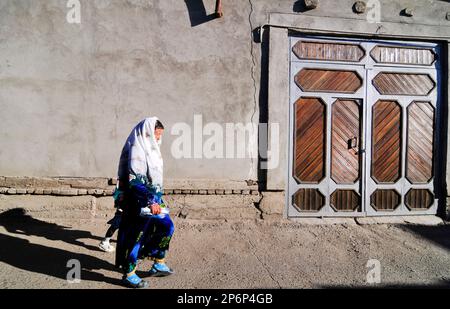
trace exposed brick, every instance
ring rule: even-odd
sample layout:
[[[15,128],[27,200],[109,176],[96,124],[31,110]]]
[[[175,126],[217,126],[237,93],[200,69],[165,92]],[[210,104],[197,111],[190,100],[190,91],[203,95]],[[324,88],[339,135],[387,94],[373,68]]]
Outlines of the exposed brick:
[[[199,194],[202,195],[206,195],[208,193],[207,190],[199,190]]]
[[[215,190],[209,189],[208,191],[207,189],[207,194],[210,195],[215,195]]]
[[[59,189],[52,189],[51,194],[54,195],[59,195],[61,190]]]
[[[44,188],[46,189],[43,189],[43,194],[46,195],[50,195],[52,193],[52,189],[48,188]]]
[[[51,178],[27,177],[5,177],[1,179],[0,180],[0,186],[13,188],[38,187],[51,187],[58,186],[58,180],[56,179]]]
[[[0,190],[0,194],[4,194],[7,193],[7,192],[9,188],[1,187]]]
[[[44,190],[41,188],[37,188],[34,190],[34,194],[36,195],[40,195],[44,194]]]
[[[104,189],[104,194],[108,196],[109,196],[113,195],[113,191],[115,190],[110,189],[106,189],[105,191]]]
[[[96,191],[95,189],[88,189],[87,192],[89,195],[94,195]]]
[[[9,188],[7,191],[8,194],[16,194],[16,189],[13,188]]]
[[[18,188],[17,190],[16,188],[16,194],[27,194],[27,189],[22,188]]]
[[[180,191],[182,191],[182,194],[190,194],[191,192],[191,190],[184,189]]]
[[[251,194],[254,195],[259,195],[259,191],[257,190],[251,190]]]
[[[182,192],[182,191],[178,189],[174,189],[173,192],[175,194],[181,194]]]
[[[56,195],[67,196],[74,196],[78,194],[78,190],[76,189],[61,189],[60,188],[59,193],[55,193]]]
[[[88,191],[87,189],[78,189],[77,194],[80,195],[87,195]]]
[[[58,178],[58,183],[63,186],[68,186],[72,188],[80,189],[99,188],[106,188],[108,185],[108,178]]]
[[[240,190],[232,190],[233,194],[240,194],[243,192]]]
[[[35,190],[34,188],[29,188],[26,190],[27,194],[34,194]]]
[[[220,189],[216,189],[215,192],[216,195],[224,195],[225,191],[226,190]]]
[[[245,195],[250,195],[250,190],[242,190],[242,194]]]
[[[230,195],[233,194],[233,191],[228,189],[226,190],[224,190],[224,194],[226,195]]]

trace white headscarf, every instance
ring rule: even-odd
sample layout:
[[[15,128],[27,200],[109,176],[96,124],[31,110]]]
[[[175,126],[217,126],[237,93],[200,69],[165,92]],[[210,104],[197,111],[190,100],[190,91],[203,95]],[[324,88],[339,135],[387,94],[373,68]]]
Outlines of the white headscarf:
[[[160,149],[162,138],[158,141],[156,139],[154,135],[156,123],[158,119],[157,116],[145,119],[138,124],[136,126],[129,135],[123,148],[120,160],[118,174],[119,179],[131,181],[133,179],[140,176],[146,176],[158,192],[163,189],[163,161]]]

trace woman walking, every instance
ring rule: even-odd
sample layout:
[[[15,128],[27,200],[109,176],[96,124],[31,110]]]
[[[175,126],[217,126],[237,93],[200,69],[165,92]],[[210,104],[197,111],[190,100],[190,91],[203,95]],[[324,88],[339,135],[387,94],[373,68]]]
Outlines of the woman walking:
[[[152,267],[148,272],[148,276],[167,276],[174,272],[167,266],[164,261],[174,230],[174,226],[169,214],[169,210],[162,199],[163,187],[163,161],[160,149],[164,127],[157,117],[143,119],[131,132],[123,148],[119,163],[118,178],[125,199],[118,234],[116,256],[116,266],[122,268],[123,274],[123,283],[129,287],[140,288],[148,287],[148,283],[135,273],[138,260],[148,257],[155,261]]]

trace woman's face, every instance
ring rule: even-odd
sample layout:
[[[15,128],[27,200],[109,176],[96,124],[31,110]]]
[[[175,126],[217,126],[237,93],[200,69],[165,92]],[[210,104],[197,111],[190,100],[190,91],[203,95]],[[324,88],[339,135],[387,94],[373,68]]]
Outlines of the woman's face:
[[[164,131],[164,129],[158,128],[156,129],[155,130],[155,135],[156,141],[159,141],[160,140],[162,135]]]

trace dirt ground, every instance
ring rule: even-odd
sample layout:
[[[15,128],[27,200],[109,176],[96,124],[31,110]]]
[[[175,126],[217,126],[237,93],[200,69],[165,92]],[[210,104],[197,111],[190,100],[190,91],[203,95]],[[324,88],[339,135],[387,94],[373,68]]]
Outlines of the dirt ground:
[[[149,278],[150,288],[316,288],[339,287],[366,287],[367,265],[368,259],[378,259],[381,264],[381,284],[375,286],[401,287],[406,286],[429,286],[450,287],[450,226],[384,225],[337,224],[333,225],[308,225],[286,221],[249,221],[245,222],[193,221],[175,218],[176,231],[167,260],[168,264],[176,271],[175,275],[164,278]],[[120,280],[121,274],[114,269],[114,254],[101,252],[97,246],[107,227],[105,221],[64,221],[51,223],[25,215],[12,221],[0,217],[0,288],[121,288]],[[79,260],[82,267],[80,283],[67,283],[66,278],[69,269],[66,265],[71,258]],[[148,270],[152,264],[149,260],[138,264],[141,271]]]

